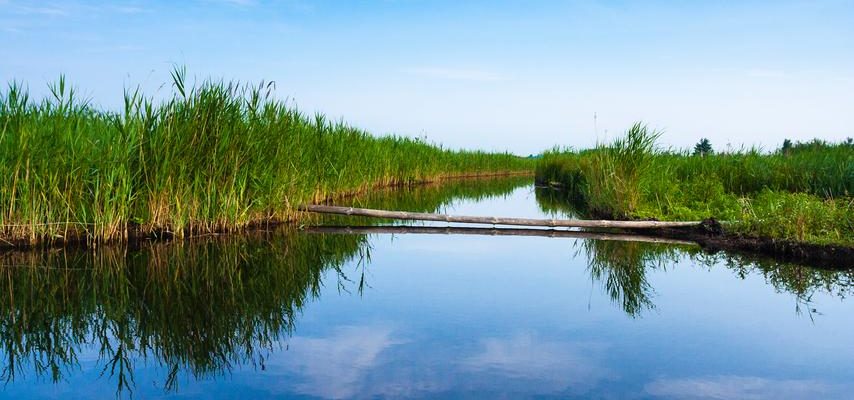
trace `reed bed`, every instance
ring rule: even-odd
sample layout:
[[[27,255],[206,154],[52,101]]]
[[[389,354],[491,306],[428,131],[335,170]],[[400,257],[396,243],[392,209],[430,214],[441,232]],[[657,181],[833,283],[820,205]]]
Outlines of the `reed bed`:
[[[387,185],[405,185],[459,175],[475,175],[533,170],[533,161],[506,153],[452,150],[417,139],[397,136],[376,137],[340,121],[332,121],[322,115],[307,115],[291,104],[274,98],[271,84],[247,85],[210,79],[188,86],[184,69],[174,70],[171,97],[158,102],[136,90],[126,90],[122,111],[101,110],[80,99],[63,77],[51,87],[52,97],[34,101],[22,85],[13,82],[0,96],[0,239],[9,243],[35,243],[81,236],[91,243],[127,239],[130,231],[181,235],[238,229],[257,222],[293,219],[295,205]]]
[[[695,220],[709,217],[733,222],[727,226],[735,232],[751,236],[777,238],[810,243],[854,245],[854,146],[849,142],[833,144],[818,140],[771,152],[754,149],[701,156],[682,151],[659,149],[656,144],[658,134],[637,123],[627,131],[625,136],[612,143],[581,151],[555,149],[546,152],[536,165],[536,180],[563,187],[565,197],[575,209],[599,217],[623,219]]]

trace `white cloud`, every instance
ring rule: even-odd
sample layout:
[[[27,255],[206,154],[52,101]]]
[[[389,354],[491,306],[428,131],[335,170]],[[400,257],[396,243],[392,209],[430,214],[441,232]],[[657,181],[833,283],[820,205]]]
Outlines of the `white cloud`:
[[[478,69],[444,68],[442,67],[418,67],[408,69],[407,72],[416,75],[426,77],[452,80],[471,81],[481,82],[498,81],[507,80],[504,76],[495,72]]]
[[[37,15],[57,17],[60,16],[66,16],[70,14],[69,9],[61,6],[53,5],[48,5],[46,6],[35,7],[25,6],[19,6],[15,9],[19,14],[28,15]]]
[[[811,398],[832,399],[840,399],[847,398],[854,386],[848,385],[841,385],[815,380],[779,380],[745,376],[712,376],[708,377],[675,379],[658,379],[646,385],[644,390],[650,395],[667,398],[692,399],[741,399],[756,400],[771,399],[778,400]]]
[[[280,367],[299,373],[305,380],[293,386],[293,390],[300,393],[325,398],[349,398],[361,392],[365,374],[378,364],[380,354],[388,348],[405,342],[392,338],[392,329],[384,326],[350,326],[338,328],[332,335],[323,338],[295,337],[289,340],[289,355]]]
[[[602,365],[598,356],[606,350],[605,345],[588,342],[570,342],[540,338],[531,334],[521,334],[506,338],[488,338],[480,340],[474,353],[437,349],[433,352],[424,352],[420,343],[401,339],[396,330],[386,325],[342,327],[323,337],[295,337],[289,340],[287,356],[267,361],[268,371],[282,371],[288,376],[293,375],[297,380],[287,379],[288,384],[274,390],[280,395],[295,393],[322,398],[429,397],[431,393],[475,393],[498,390],[508,393],[539,393],[544,394],[567,393],[588,393],[604,381],[612,378],[612,373]],[[400,354],[406,354],[406,361],[401,361]]]
[[[507,339],[493,338],[482,340],[483,351],[461,362],[463,369],[480,373],[487,372],[497,373],[503,379],[517,380],[532,383],[531,388],[535,387],[544,392],[551,392],[567,390],[581,394],[591,389],[610,375],[609,371],[598,363],[591,353],[604,351],[604,345],[593,343],[580,343],[556,341],[537,338],[530,334],[521,334]]]

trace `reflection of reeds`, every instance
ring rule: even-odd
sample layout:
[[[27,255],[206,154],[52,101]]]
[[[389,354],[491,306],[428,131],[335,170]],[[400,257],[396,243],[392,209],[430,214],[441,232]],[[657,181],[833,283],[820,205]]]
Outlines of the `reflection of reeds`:
[[[639,316],[644,310],[656,308],[653,301],[654,290],[647,280],[647,270],[662,269],[679,258],[681,248],[675,246],[636,242],[609,241],[597,240],[583,240],[583,248],[588,258],[589,271],[592,279],[602,282],[604,289],[615,303],[620,304],[623,310],[632,317]]]
[[[134,226],[144,233],[164,231],[177,235],[233,229],[253,222],[293,218],[293,206],[334,195],[363,190],[377,185],[406,184],[455,175],[530,170],[532,161],[506,153],[496,154],[477,151],[454,151],[416,139],[390,136],[376,137],[341,122],[329,120],[322,115],[306,116],[291,104],[274,99],[271,85],[247,86],[232,82],[206,81],[192,87],[181,68],[173,73],[174,95],[160,104],[136,91],[126,91],[122,112],[105,112],[80,99],[62,77],[52,88],[52,98],[33,102],[23,85],[11,84],[0,96],[0,240],[32,242],[80,237],[92,240],[124,240]]]
[[[817,293],[844,298],[854,295],[854,270],[826,270],[791,264],[784,264],[771,260],[761,258],[720,253],[708,254],[695,247],[641,242],[612,241],[585,239],[581,248],[587,257],[591,278],[602,283],[603,288],[615,303],[619,304],[626,313],[633,317],[640,316],[645,310],[654,309],[654,288],[647,279],[647,272],[662,270],[681,261],[686,261],[695,267],[710,268],[728,267],[738,278],[744,279],[750,275],[758,275],[778,291],[793,294],[797,302],[796,311],[804,307],[811,311],[811,299]]]
[[[542,187],[536,187],[535,192],[536,200],[540,210],[544,213],[551,216],[556,216],[570,218],[579,218],[587,215],[583,202],[576,201],[567,195],[562,188]]]
[[[304,235],[286,233],[254,238],[240,236],[189,244],[152,245],[136,253],[125,253],[118,249],[105,249],[96,253],[11,253],[4,256],[0,283],[9,293],[0,297],[0,334],[6,359],[2,376],[9,381],[28,367],[55,380],[61,379],[65,370],[75,365],[80,346],[89,343],[99,347],[105,371],[116,378],[120,390],[131,386],[134,359],[151,357],[172,373],[167,385],[175,384],[174,378],[180,369],[196,376],[220,373],[236,363],[263,363],[263,352],[270,349],[285,335],[292,331],[297,314],[310,298],[318,295],[324,270],[338,268],[366,247],[365,236]]]
[[[467,180],[448,180],[436,185],[421,185],[397,188],[390,190],[369,192],[364,195],[342,200],[339,204],[360,207],[417,212],[440,212],[459,201],[477,201],[510,195],[517,188],[530,184],[531,177],[515,177],[491,178],[479,179],[473,183]],[[394,220],[358,217],[346,217],[327,215],[319,217],[327,224],[357,224],[371,225],[379,223],[388,224],[408,223]]]
[[[854,270],[845,270],[823,269],[793,264],[783,264],[770,260],[760,258],[728,256],[721,253],[713,255],[697,255],[695,261],[708,265],[724,264],[738,276],[743,277],[753,274],[762,276],[766,283],[772,286],[779,292],[792,294],[798,300],[798,306],[810,306],[813,296],[818,293],[834,296],[844,299],[854,295]]]

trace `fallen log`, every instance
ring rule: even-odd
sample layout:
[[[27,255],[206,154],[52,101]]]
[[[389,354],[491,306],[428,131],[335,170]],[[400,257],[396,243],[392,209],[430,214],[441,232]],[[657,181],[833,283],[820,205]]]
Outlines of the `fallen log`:
[[[467,235],[504,236],[515,236],[586,239],[653,243],[687,245],[697,245],[697,242],[676,239],[630,234],[600,233],[595,232],[562,230],[542,229],[500,228],[454,227],[397,226],[310,226],[302,228],[303,232],[322,234],[404,234]]]
[[[470,216],[457,216],[441,214],[409,212],[322,205],[305,205],[297,207],[299,211],[330,214],[405,220],[433,221],[453,223],[468,223],[494,225],[529,226],[551,227],[588,228],[648,229],[690,227],[700,225],[701,221],[620,221],[616,220],[540,219],[496,217]]]

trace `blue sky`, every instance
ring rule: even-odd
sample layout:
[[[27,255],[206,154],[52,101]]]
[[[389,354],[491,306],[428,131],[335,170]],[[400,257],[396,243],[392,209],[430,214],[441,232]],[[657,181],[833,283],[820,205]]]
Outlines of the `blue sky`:
[[[840,140],[854,135],[854,1],[597,1],[533,2],[392,1],[334,2],[239,0],[159,1],[45,1],[0,0],[0,81],[25,81],[35,96],[45,95],[46,84],[64,73],[88,98],[105,107],[117,107],[124,87],[140,85],[152,96],[168,94],[169,71],[174,63],[186,65],[191,75],[248,81],[274,80],[279,97],[291,99],[306,112],[320,111],[378,134],[424,135],[447,146],[534,153],[556,144],[584,147],[613,137],[639,119],[664,132],[663,145],[686,148],[705,136],[719,149],[744,145],[778,146],[783,138]]]

